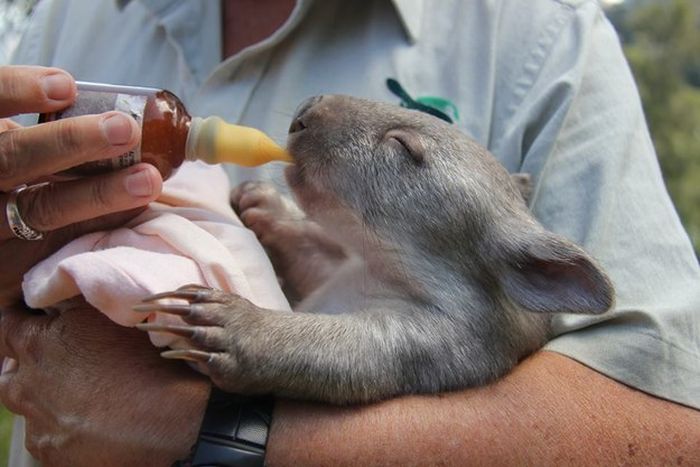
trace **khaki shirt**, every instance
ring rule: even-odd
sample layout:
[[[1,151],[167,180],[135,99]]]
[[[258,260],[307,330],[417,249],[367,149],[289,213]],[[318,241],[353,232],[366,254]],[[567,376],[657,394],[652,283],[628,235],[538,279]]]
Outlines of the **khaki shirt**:
[[[168,88],[182,98],[192,115],[218,115],[227,120],[258,127],[283,143],[295,106],[307,96],[330,93],[348,94],[382,101],[399,102],[384,83],[389,76],[397,79],[413,97],[436,96],[450,100],[459,111],[457,126],[484,145],[511,171],[531,172],[536,184],[530,207],[544,226],[575,241],[600,261],[610,275],[618,292],[615,310],[603,316],[555,316],[556,337],[546,348],[569,356],[621,382],[664,398],[700,409],[700,272],[691,245],[666,192],[632,77],[615,32],[595,0],[433,0],[299,1],[289,20],[270,37],[222,61],[220,1],[114,0],[45,0],[38,5],[31,26],[19,46],[14,62],[63,67],[81,80]],[[278,165],[255,169],[227,168],[233,182],[265,177],[283,184]]]

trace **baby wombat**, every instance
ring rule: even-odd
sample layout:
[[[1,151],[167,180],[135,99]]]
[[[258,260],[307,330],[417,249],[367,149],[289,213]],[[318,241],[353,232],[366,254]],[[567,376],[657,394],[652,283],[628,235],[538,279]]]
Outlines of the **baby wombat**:
[[[193,360],[210,375],[214,383],[226,391],[251,394],[272,393],[281,396],[342,404],[372,401],[407,393],[433,393],[484,384],[502,375],[547,340],[551,313],[602,313],[611,308],[615,295],[608,277],[582,249],[546,230],[533,218],[510,176],[491,154],[455,128],[427,114],[341,95],[311,98],[299,108],[290,128],[288,147],[296,162],[286,170],[287,180],[302,210],[266,185],[250,182],[238,188],[233,200],[243,220],[267,248],[287,290],[300,299],[293,314],[262,309],[239,296],[194,286],[151,297],[138,309],[178,314],[191,326],[141,325],[144,330],[172,332],[188,337],[196,350],[165,351],[163,356]],[[165,305],[153,301],[163,298],[187,299],[188,305]]]

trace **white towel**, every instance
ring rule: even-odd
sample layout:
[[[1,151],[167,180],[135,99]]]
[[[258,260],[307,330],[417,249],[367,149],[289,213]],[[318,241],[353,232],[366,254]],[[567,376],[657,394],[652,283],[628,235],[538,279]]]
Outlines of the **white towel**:
[[[125,326],[132,326],[142,321],[172,322],[180,319],[161,314],[146,316],[130,309],[147,295],[172,290],[187,284],[198,284],[237,293],[264,309],[290,310],[269,260],[253,232],[244,227],[229,205],[229,181],[221,167],[198,162],[184,164],[175,176],[165,183],[162,195],[144,212],[124,227],[113,231],[93,233],[74,240],[27,272],[24,278],[23,287],[26,303],[33,308],[48,308],[64,300],[80,295],[115,322]],[[151,341],[157,346],[183,347],[183,340],[164,333],[151,333]]]

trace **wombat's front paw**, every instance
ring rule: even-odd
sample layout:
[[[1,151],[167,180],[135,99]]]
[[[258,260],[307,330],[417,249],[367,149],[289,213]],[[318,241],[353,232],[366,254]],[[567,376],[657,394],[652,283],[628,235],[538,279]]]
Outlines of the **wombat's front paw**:
[[[187,324],[181,325],[164,325],[152,323],[143,323],[136,326],[140,330],[152,332],[166,332],[187,338],[194,348],[187,350],[168,350],[161,353],[164,358],[180,359],[192,361],[203,372],[209,375],[213,383],[224,391],[240,393],[256,392],[265,388],[258,388],[255,378],[254,358],[250,358],[255,344],[251,340],[257,316],[266,311],[237,295],[199,286],[186,286],[174,291],[154,295],[144,299],[145,304],[135,306],[134,310],[147,313],[160,312],[180,316]],[[175,299],[186,300],[188,304],[162,304],[157,301],[162,299]]]
[[[245,225],[254,231],[270,257],[275,270],[282,280],[282,285],[288,298],[293,301],[300,300],[316,289],[345,258],[344,249],[333,240],[327,237],[316,223],[307,219],[304,214],[291,199],[283,196],[269,183],[261,182],[244,182],[232,191],[231,198],[232,205]]]
[[[234,209],[238,214],[244,224],[254,232],[266,248],[273,249],[276,254],[283,254],[288,250],[292,250],[289,244],[291,238],[298,234],[305,221],[305,215],[292,200],[282,195],[269,183],[256,181],[249,181],[241,184],[231,192],[231,202]]]

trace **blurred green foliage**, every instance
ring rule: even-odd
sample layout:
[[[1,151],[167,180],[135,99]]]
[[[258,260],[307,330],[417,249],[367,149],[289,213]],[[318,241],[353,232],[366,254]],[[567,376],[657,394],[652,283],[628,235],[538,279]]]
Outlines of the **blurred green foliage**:
[[[12,425],[12,415],[5,408],[0,405],[0,466],[5,467],[7,466]]]
[[[624,43],[624,48],[637,82],[652,136],[669,192],[694,245],[696,254],[700,255],[700,2],[693,0],[658,0],[643,2],[627,2],[609,12],[609,16],[617,28]]]

